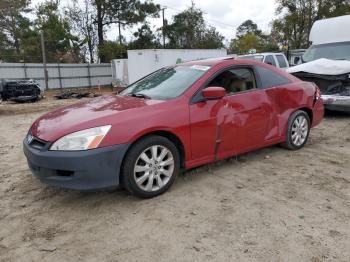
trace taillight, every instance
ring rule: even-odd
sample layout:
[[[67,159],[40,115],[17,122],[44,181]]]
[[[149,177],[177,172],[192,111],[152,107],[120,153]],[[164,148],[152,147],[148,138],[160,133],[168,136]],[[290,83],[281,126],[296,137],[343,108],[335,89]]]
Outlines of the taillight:
[[[321,98],[321,91],[319,87],[317,86],[316,85],[315,98],[317,100]]]

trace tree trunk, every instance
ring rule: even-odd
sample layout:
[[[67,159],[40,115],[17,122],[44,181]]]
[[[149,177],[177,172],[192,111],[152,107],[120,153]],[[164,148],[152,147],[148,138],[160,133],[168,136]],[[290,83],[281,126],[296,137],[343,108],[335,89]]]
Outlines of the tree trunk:
[[[98,45],[100,62],[106,62],[106,60],[105,56],[102,51],[103,43],[104,45],[103,27],[104,26],[103,22],[102,5],[101,1],[96,1],[97,15],[97,22],[98,40]]]
[[[121,24],[122,23],[118,22],[119,36],[119,44],[122,45],[122,41],[121,28]]]
[[[93,46],[91,36],[89,36],[88,41],[88,47],[90,59],[90,63],[94,63],[93,48]]]

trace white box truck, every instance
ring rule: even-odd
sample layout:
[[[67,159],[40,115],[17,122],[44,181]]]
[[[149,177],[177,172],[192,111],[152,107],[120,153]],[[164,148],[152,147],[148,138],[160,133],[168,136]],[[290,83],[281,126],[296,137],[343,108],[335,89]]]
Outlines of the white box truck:
[[[287,71],[305,81],[314,82],[319,86],[322,92],[322,96],[326,108],[330,110],[346,112],[350,112],[350,15],[320,20],[315,22],[311,30],[309,40],[313,43],[302,56],[302,64],[290,68]]]

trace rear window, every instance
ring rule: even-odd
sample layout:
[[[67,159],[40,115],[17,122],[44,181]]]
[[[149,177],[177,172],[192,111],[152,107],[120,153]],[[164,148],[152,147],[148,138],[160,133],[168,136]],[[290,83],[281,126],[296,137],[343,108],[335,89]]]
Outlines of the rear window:
[[[265,62],[266,64],[270,64],[271,65],[276,66],[275,60],[274,59],[272,55],[268,55],[267,57],[266,55]]]
[[[285,59],[283,55],[277,55],[276,57],[278,61],[280,68],[286,68],[287,66],[286,60]]]
[[[263,67],[258,66],[256,67],[258,74],[259,74],[262,85],[262,88],[266,88],[279,86],[289,84],[290,82],[290,80],[277,73],[274,72],[268,69],[263,68]]]

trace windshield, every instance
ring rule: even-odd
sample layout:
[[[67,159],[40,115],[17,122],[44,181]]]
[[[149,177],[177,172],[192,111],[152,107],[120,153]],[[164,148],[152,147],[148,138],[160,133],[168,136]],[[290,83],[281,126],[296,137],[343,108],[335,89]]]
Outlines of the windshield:
[[[308,62],[323,58],[335,60],[350,60],[350,42],[342,42],[340,43],[335,43],[318,45],[314,45],[309,48],[304,54],[302,58],[304,62]]]
[[[249,59],[254,60],[261,61],[262,63],[264,56],[262,55],[251,55],[247,56],[243,56],[239,57],[242,59],[246,59],[251,60]]]
[[[210,69],[210,66],[193,65],[191,66],[178,66],[165,68],[161,69],[146,77],[138,81],[131,85],[122,92],[121,91],[121,95],[125,95],[134,96],[152,99],[158,99],[162,100],[171,99],[176,97],[180,95],[186,90],[193,84]]]

